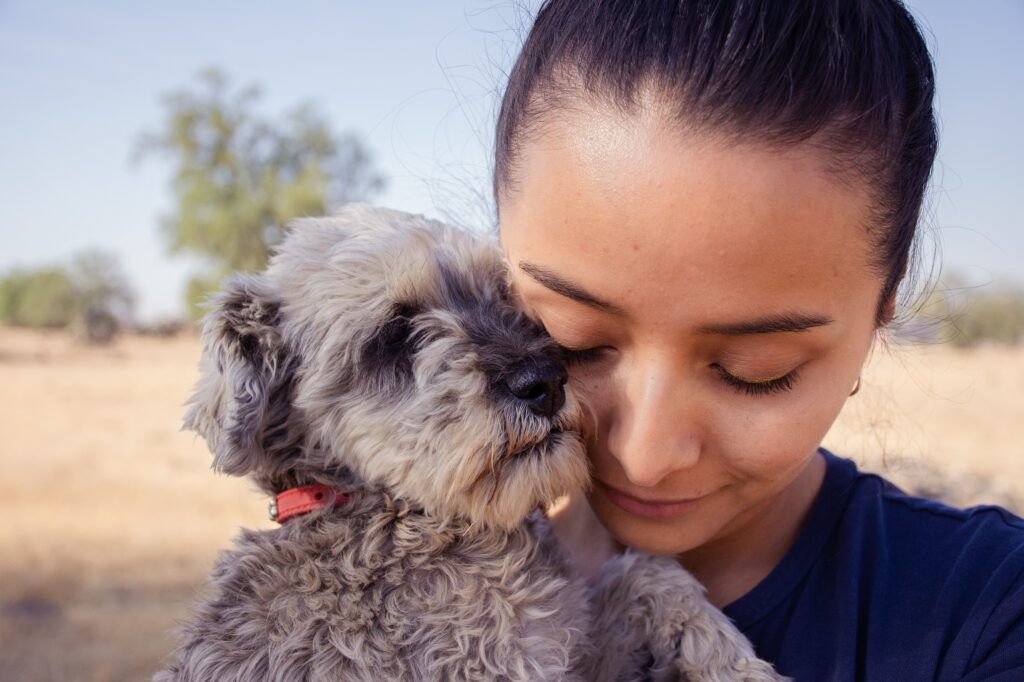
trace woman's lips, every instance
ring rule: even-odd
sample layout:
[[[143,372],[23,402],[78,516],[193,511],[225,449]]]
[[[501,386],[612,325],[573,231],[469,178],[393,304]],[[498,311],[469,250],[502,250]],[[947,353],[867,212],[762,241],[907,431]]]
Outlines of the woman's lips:
[[[691,508],[700,501],[700,497],[687,500],[669,501],[648,501],[630,495],[598,480],[597,484],[602,490],[607,498],[614,504],[625,511],[633,514],[650,518],[665,518],[679,515]]]

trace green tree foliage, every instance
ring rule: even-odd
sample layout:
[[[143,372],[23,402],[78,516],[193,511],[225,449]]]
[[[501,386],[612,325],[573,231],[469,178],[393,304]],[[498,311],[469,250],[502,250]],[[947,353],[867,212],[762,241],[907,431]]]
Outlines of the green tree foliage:
[[[919,307],[918,314],[919,321],[933,331],[928,335],[958,347],[971,347],[986,343],[1015,345],[1024,343],[1024,290],[1006,281],[990,283],[984,286],[968,286],[960,276],[952,275],[945,278]]]
[[[58,267],[48,267],[30,271],[19,270],[7,274],[0,282],[0,316],[5,324],[37,328],[63,328],[71,324],[74,318],[77,303],[74,287],[66,269]]]
[[[91,342],[106,342],[111,340],[121,326],[130,320],[135,299],[114,255],[100,251],[86,251],[77,256],[66,266],[50,266],[29,270],[15,270],[0,278],[0,321],[6,324],[36,328],[72,328]]]
[[[302,104],[277,121],[264,117],[255,110],[261,94],[255,85],[232,91],[225,75],[213,69],[200,73],[198,87],[173,92],[164,99],[166,116],[161,132],[143,134],[136,148],[136,158],[155,152],[171,157],[176,167],[172,184],[176,207],[161,223],[171,252],[199,255],[209,267],[190,282],[186,296],[193,318],[200,312],[195,305],[214,289],[225,275],[235,271],[256,271],[265,267],[270,249],[281,237],[289,219],[308,215],[322,215],[346,201],[365,199],[383,187],[383,180],[374,170],[368,151],[354,134],[336,135],[312,105]]]
[[[984,342],[1006,344],[1017,344],[1024,343],[1024,292],[1019,288],[1004,284],[994,286],[989,290],[969,292],[955,306],[952,312],[952,319],[947,332],[949,340],[957,346],[966,347],[974,346]]]
[[[81,253],[71,263],[70,272],[76,295],[76,306],[74,324],[77,332],[92,343],[105,343],[110,341],[124,324],[131,320],[135,301],[133,292],[114,255],[103,251],[94,250]]]

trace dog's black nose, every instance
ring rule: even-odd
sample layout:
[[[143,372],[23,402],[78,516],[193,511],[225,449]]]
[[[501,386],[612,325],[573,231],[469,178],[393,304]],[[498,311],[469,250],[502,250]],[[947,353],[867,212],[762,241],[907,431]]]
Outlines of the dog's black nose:
[[[554,359],[543,357],[528,359],[515,367],[505,378],[505,384],[512,395],[527,404],[533,413],[540,416],[551,417],[565,404],[564,386],[567,380],[567,373],[564,367]]]

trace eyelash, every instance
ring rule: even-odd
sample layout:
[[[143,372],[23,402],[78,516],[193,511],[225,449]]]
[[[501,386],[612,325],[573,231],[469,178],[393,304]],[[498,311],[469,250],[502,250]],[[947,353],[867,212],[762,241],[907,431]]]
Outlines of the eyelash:
[[[558,347],[562,355],[562,359],[568,365],[574,365],[583,364],[595,361],[600,357],[602,350],[600,347],[583,349],[572,349],[559,345]]]
[[[725,382],[736,390],[752,396],[761,396],[791,390],[799,374],[794,370],[782,376],[764,382],[751,382],[745,381],[729,373],[722,367],[716,363],[715,367]]]
[[[798,372],[794,370],[782,376],[764,382],[753,382],[745,381],[731,374],[719,365],[715,364],[713,366],[728,385],[738,391],[751,396],[762,396],[791,390],[798,377]],[[564,361],[569,365],[583,364],[597,360],[602,352],[602,348],[572,349],[559,345]]]

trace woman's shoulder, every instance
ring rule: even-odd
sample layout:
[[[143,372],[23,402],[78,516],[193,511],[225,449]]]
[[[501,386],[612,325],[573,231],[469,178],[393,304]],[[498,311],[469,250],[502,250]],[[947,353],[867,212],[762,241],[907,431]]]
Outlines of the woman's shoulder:
[[[886,531],[875,539],[894,545],[908,545],[922,558],[935,553],[960,554],[986,548],[1010,551],[1014,548],[1024,548],[1024,519],[1003,507],[991,504],[960,508],[941,501],[911,494],[877,474],[860,471],[853,462],[823,450],[830,471],[848,487],[850,493],[838,497],[844,502],[837,510],[839,523]],[[841,533],[835,539],[851,539],[850,535]]]
[[[1024,676],[1024,521],[1001,507],[987,506],[960,509],[910,495],[878,475],[859,471],[853,462],[822,451],[829,467],[820,493],[793,548],[774,571],[758,587],[726,609],[764,654],[788,674],[820,680],[824,667],[837,666],[842,679],[892,679],[895,672],[911,679],[986,679],[1004,669]],[[803,647],[792,647],[796,631],[813,640],[827,637],[832,648],[818,660]]]
[[[826,551],[844,556],[857,571],[859,584],[891,588],[898,585],[909,591],[922,605],[929,605],[933,613],[947,611],[952,620],[956,613],[996,606],[1005,594],[1017,589],[1022,599],[1020,609],[1024,619],[1024,519],[997,504],[958,508],[940,501],[912,495],[878,474],[860,472],[852,462],[824,452],[830,467],[844,468],[850,488],[844,502],[837,507],[835,525],[826,542]]]
[[[941,679],[989,679],[1004,672],[1024,680],[1024,519],[995,504],[958,509],[935,500],[913,496],[878,475],[858,471],[853,463],[825,452],[830,465],[852,470],[851,492],[828,546],[852,565],[849,584],[869,593],[862,601],[888,616],[886,629],[892,637],[900,637],[896,623],[914,624],[901,633],[908,643],[929,648],[936,661],[942,661]]]

